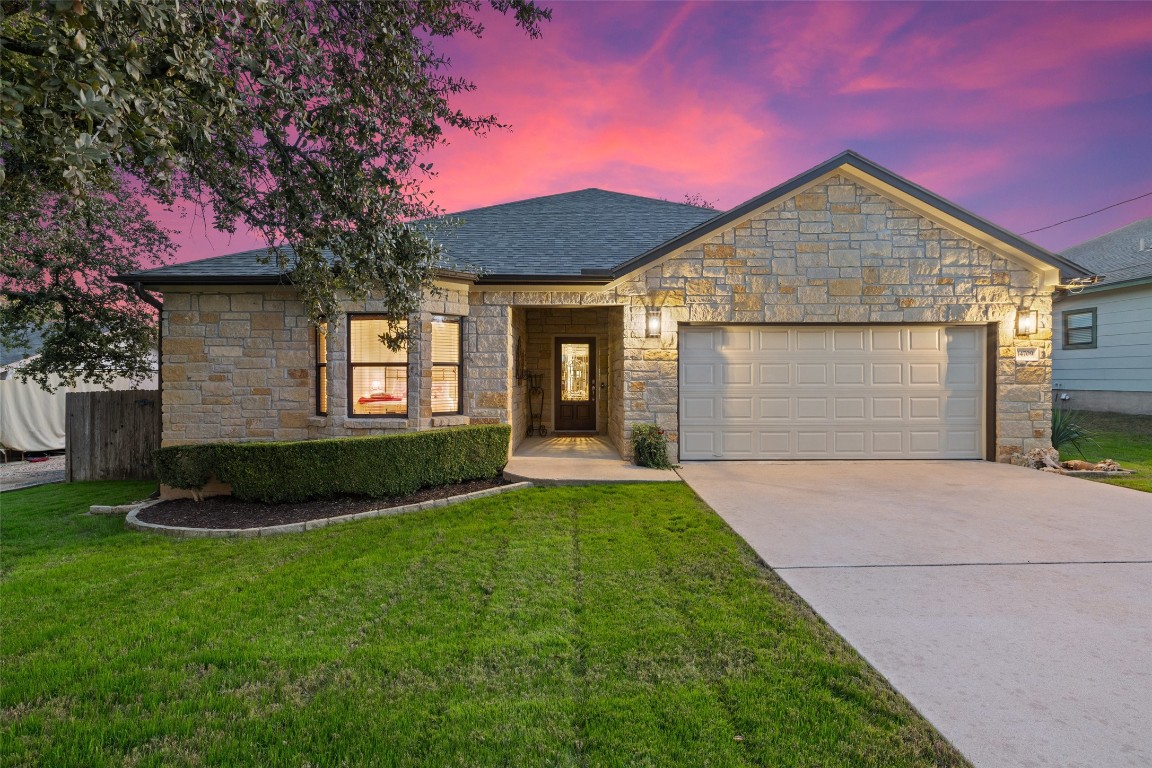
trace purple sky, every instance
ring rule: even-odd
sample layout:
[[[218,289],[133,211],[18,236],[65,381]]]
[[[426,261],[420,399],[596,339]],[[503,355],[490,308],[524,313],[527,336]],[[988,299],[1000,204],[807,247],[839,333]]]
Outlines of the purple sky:
[[[554,17],[539,40],[530,40],[506,20],[487,13],[484,39],[449,41],[454,73],[475,80],[479,89],[458,103],[472,112],[494,112],[513,129],[482,138],[459,134],[430,158],[440,174],[429,183],[439,206],[448,212],[591,186],[679,201],[688,193],[701,194],[721,209],[731,208],[848,148],[1018,234],[1152,191],[1152,2],[1092,3],[796,3],[552,2]],[[1057,251],[1152,214],[1152,196],[1088,218],[1026,236]],[[206,231],[204,221],[175,220],[180,261],[238,251],[259,244],[250,237]]]

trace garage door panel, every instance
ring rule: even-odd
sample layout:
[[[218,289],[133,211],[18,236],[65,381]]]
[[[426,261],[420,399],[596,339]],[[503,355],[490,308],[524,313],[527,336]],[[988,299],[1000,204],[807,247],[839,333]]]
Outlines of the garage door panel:
[[[851,454],[861,455],[865,453],[866,437],[866,433],[862,431],[849,432],[849,431],[838,430],[833,433],[833,437],[835,446],[835,453],[840,456]]]
[[[791,373],[791,365],[784,363],[776,364],[762,364],[758,366],[759,382],[762,385],[785,385],[790,384],[792,380]]]
[[[837,327],[833,326],[692,328],[681,326],[681,459],[893,458],[981,458],[984,437],[983,425],[984,327]]]
[[[974,420],[980,417],[980,400],[976,397],[952,396],[946,401],[945,410],[945,418],[949,420]]]
[[[734,352],[752,350],[752,338],[754,331],[750,329],[725,329],[723,332],[723,350]]]
[[[946,435],[945,447],[947,452],[951,454],[966,454],[970,452],[978,451],[980,446],[980,435],[975,431],[966,431],[950,430]]]
[[[712,386],[716,384],[716,367],[710,363],[681,363],[681,372],[683,383],[690,385],[695,385]]]
[[[901,457],[905,452],[904,432],[900,431],[872,431],[871,436],[871,451],[874,456],[881,457]]]
[[[824,431],[797,431],[796,436],[796,451],[798,455],[810,457],[826,457],[829,452],[828,432]]]
[[[866,416],[866,408],[867,402],[865,398],[861,397],[854,397],[850,398],[836,398],[835,403],[834,416],[836,420],[859,419],[864,419]]]
[[[939,453],[943,447],[940,430],[913,430],[909,432],[909,449],[911,453],[921,455],[926,454],[930,454],[934,455]]]
[[[754,458],[758,452],[754,450],[753,431],[736,431],[726,430],[720,436],[720,446],[724,456],[735,458]]]
[[[866,380],[866,363],[854,363],[836,364],[834,367],[834,383],[838,385],[863,385]]]
[[[933,397],[912,397],[908,399],[909,406],[908,411],[910,419],[929,419],[934,420],[940,418],[941,404],[939,398]]]
[[[724,420],[751,420],[753,417],[753,402],[751,397],[727,397],[722,399],[722,407],[721,412]]]
[[[942,329],[915,329],[908,329],[908,349],[911,351],[940,351],[942,348]]]
[[[800,419],[824,419],[828,417],[828,405],[827,398],[821,397],[798,397],[796,400],[796,416]]]
[[[853,329],[851,330],[837,330],[833,331],[833,348],[837,351],[866,351],[866,339],[867,331],[864,329]]]
[[[759,418],[762,420],[772,420],[787,419],[791,417],[790,399],[786,397],[763,397],[759,399]]]
[[[901,397],[871,397],[872,415],[873,419],[893,419],[902,420],[904,417],[904,399]]]
[[[913,363],[908,365],[908,383],[915,386],[920,385],[936,386],[940,385],[942,380],[940,364],[936,363]]]
[[[786,330],[762,330],[757,334],[758,348],[761,351],[788,351],[790,348],[790,333]]]
[[[722,371],[721,383],[725,385],[751,385],[753,382],[752,372],[754,366],[750,363],[734,363],[730,364],[723,364]]]
[[[871,349],[874,351],[903,351],[904,347],[904,333],[902,329],[888,328],[882,329],[872,329],[869,334],[871,343]]]
[[[795,381],[797,385],[813,385],[818,384],[822,385],[828,383],[828,366],[824,363],[798,363],[795,368]]]
[[[978,360],[963,362],[952,362],[948,364],[946,373],[944,377],[944,384],[951,386],[970,386],[978,384],[980,380],[981,367]]]
[[[690,423],[694,421],[705,421],[710,422],[716,418],[717,409],[714,397],[706,397],[686,396],[682,398],[681,417],[682,423]]]
[[[714,458],[720,455],[717,450],[717,434],[715,430],[709,429],[691,429],[682,427],[680,431],[680,437],[681,453],[700,458]]]
[[[904,367],[902,363],[896,362],[894,363],[874,363],[870,366],[871,378],[872,385],[902,385],[905,379],[904,374]]]

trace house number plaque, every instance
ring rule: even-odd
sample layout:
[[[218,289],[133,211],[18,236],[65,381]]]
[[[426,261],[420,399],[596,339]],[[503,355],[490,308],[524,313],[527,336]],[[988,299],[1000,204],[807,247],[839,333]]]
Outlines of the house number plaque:
[[[1039,362],[1041,358],[1040,355],[1040,349],[1035,347],[1018,347],[1015,351],[1015,359],[1017,363],[1026,362]]]

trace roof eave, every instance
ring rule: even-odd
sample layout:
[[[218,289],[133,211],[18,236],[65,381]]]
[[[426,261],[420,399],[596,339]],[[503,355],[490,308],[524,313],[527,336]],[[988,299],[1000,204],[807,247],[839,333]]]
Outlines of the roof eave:
[[[130,274],[113,276],[112,281],[127,285],[156,286],[165,285],[292,285],[291,273],[282,273],[278,275],[151,275],[147,273]],[[433,279],[454,282],[464,282],[472,284],[478,281],[478,274],[461,270],[435,269],[433,273]]]

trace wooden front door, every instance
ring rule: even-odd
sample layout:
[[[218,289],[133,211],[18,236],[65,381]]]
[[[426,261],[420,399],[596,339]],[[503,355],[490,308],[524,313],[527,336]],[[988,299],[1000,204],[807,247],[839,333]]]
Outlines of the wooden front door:
[[[597,378],[596,373],[596,349],[595,338],[560,338],[555,343],[554,365],[555,431],[595,431],[597,422],[596,413]]]

